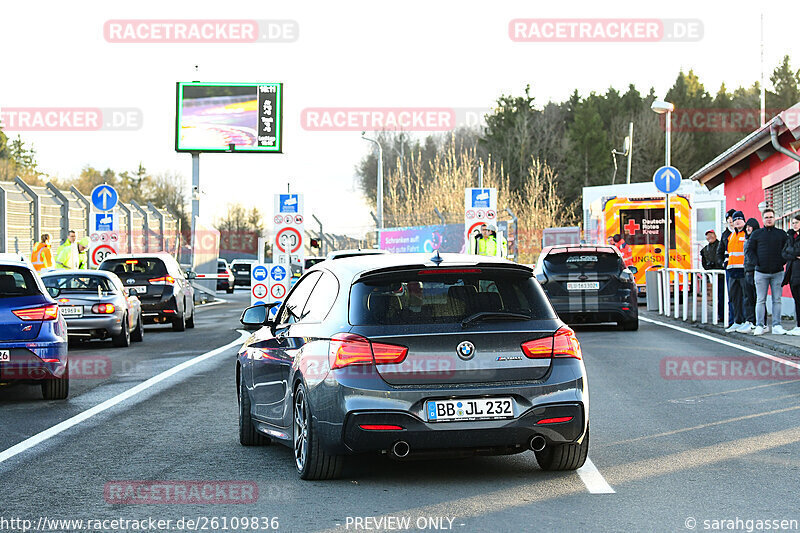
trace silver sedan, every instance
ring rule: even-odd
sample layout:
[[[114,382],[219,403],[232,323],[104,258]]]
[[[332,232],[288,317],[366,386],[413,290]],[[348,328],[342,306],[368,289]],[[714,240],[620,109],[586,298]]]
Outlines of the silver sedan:
[[[79,339],[110,338],[115,346],[126,347],[132,341],[142,341],[144,333],[140,301],[133,290],[126,289],[118,276],[110,272],[89,270],[57,270],[42,274],[42,280],[53,298],[57,301],[62,314],[66,319],[69,337]]]

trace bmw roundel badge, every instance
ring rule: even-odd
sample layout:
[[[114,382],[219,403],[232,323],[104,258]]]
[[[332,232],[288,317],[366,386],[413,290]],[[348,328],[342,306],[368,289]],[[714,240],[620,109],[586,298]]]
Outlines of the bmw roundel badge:
[[[463,341],[458,345],[456,350],[458,355],[461,359],[466,360],[470,359],[474,356],[475,352],[475,348],[474,344],[468,341]]]

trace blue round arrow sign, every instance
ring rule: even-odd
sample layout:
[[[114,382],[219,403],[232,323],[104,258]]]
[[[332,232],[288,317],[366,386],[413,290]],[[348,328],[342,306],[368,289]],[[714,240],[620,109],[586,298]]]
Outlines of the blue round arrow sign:
[[[118,195],[116,190],[112,187],[103,183],[94,188],[91,195],[91,200],[94,207],[100,211],[109,211],[114,209],[118,202]]]
[[[656,170],[653,176],[653,181],[657,189],[661,192],[667,194],[675,193],[680,186],[682,178],[680,171],[676,168],[671,166],[662,166]]]

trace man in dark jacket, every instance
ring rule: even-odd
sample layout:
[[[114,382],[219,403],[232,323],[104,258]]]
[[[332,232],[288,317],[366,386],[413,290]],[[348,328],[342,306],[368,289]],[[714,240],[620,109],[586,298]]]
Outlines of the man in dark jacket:
[[[791,222],[791,228],[788,232],[788,239],[784,247],[782,255],[787,261],[787,265],[782,285],[789,284],[794,301],[795,307],[795,317],[797,325],[794,329],[788,331],[786,335],[800,336],[800,215],[796,215]]]
[[[721,236],[721,240],[725,240],[730,235],[733,230],[733,214],[737,211],[734,209],[729,209],[726,214],[726,229],[724,229]]]
[[[745,225],[745,230],[747,237],[744,247],[744,252],[745,256],[744,261],[745,280],[743,289],[745,322],[737,331],[741,333],[751,333],[755,328],[756,319],[755,314],[756,295],[754,278],[755,266],[750,260],[747,252],[750,241],[749,238],[754,231],[761,228],[758,222],[755,218],[749,218]]]
[[[783,269],[785,262],[782,253],[788,237],[787,233],[775,226],[774,210],[767,208],[762,214],[763,228],[757,230],[752,233],[747,249],[748,262],[755,266],[754,278],[756,289],[756,326],[753,335],[761,335],[768,331],[766,324],[766,298],[769,289],[772,295],[772,334],[785,334],[786,332],[781,325],[781,304],[782,292],[781,285],[784,275]]]
[[[700,250],[702,266],[705,270],[723,269],[722,263],[718,261],[718,256],[717,254],[720,243],[714,230],[710,229],[705,234],[708,244]],[[718,311],[718,321],[724,321],[724,285],[718,282]]]

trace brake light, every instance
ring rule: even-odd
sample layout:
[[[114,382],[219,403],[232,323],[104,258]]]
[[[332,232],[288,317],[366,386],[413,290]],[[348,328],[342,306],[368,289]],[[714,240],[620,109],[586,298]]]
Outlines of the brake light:
[[[553,337],[548,337],[541,339],[537,339],[525,342],[521,346],[523,352],[528,358],[535,359],[550,358],[553,352]]]
[[[47,306],[32,308],[12,310],[12,312],[20,319],[28,321],[51,320],[56,320],[58,317],[58,304],[47,305]]]
[[[138,264],[138,260],[134,259],[132,260],[126,260],[125,263],[128,264]]]
[[[363,336],[346,333],[341,333],[333,336],[330,342],[329,354],[333,357],[332,369],[342,368],[347,366],[358,365],[379,364],[398,364],[404,361],[407,355],[408,348],[395,345],[371,342]]]
[[[92,312],[96,314],[110,314],[114,313],[115,309],[115,305],[108,303],[99,303],[101,304],[96,304],[92,306]]]
[[[455,274],[480,273],[483,271],[478,268],[466,268],[462,269],[450,268],[440,268],[436,269],[422,270],[418,272],[418,275],[426,275],[449,274]]]
[[[537,339],[525,342],[521,346],[523,353],[529,358],[534,359],[538,359],[554,357],[572,357],[578,359],[582,359],[582,353],[577,339],[573,330],[567,327],[561,327],[552,337],[548,337],[541,339]]]
[[[554,357],[570,358],[582,359],[582,352],[576,336],[573,330],[568,327],[561,327],[556,333],[554,337],[554,346],[553,351]]]
[[[384,431],[401,430],[405,429],[401,426],[395,425],[373,425],[363,424],[358,426],[362,429],[372,431]]]
[[[548,424],[561,423],[570,421],[574,418],[571,416],[564,417],[560,417],[544,419],[538,421],[536,425]]]
[[[163,276],[158,278],[148,279],[149,283],[155,285],[172,285],[175,281],[174,277],[170,276]]]

